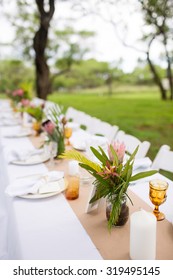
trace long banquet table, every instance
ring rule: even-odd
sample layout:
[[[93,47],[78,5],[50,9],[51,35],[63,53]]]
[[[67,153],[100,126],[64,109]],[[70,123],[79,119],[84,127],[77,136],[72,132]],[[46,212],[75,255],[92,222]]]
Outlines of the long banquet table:
[[[0,239],[0,259],[30,259],[34,260],[39,259],[46,259],[51,260],[56,259],[69,260],[76,259],[83,260],[85,259],[92,260],[113,259],[126,260],[130,259],[129,254],[129,220],[125,226],[118,228],[113,228],[111,233],[108,231],[104,204],[99,210],[86,214],[85,210],[92,187],[91,183],[85,184],[81,184],[79,198],[69,202],[62,193],[52,197],[41,199],[27,199],[16,197],[12,198],[4,193],[6,186],[18,177],[47,172],[49,167],[48,163],[29,166],[19,166],[8,163],[5,157],[5,152],[7,148],[24,147],[27,149],[40,146],[41,138],[32,136],[28,137],[8,139],[3,137],[3,134],[10,131],[10,127],[0,126],[1,135],[0,150],[0,201],[1,203],[0,224],[2,231]],[[172,221],[173,209],[172,205],[173,189],[173,182],[159,174],[155,174],[151,178],[161,178],[169,182],[169,186],[167,194],[167,200],[160,208],[166,215],[166,220],[157,223],[157,250],[156,259],[160,260],[168,259],[173,260],[173,230]],[[152,211],[153,206],[149,200],[148,195],[148,179],[141,180],[129,188],[129,194],[132,199],[134,206],[129,205],[130,209],[130,214],[142,208],[148,211]],[[68,177],[68,160],[57,160],[55,166],[55,170],[61,170],[65,172],[65,177]]]

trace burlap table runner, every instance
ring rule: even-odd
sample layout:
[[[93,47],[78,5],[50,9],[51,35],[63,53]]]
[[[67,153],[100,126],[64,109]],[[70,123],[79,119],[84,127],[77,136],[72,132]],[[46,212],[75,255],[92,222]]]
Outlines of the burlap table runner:
[[[117,259],[118,260],[130,260],[129,251],[129,236],[130,238],[129,229],[129,219],[125,226],[118,228],[112,228],[112,232],[108,232],[105,207],[104,204],[99,211],[94,211],[88,214],[85,211],[89,196],[91,188],[91,184],[82,184],[80,187],[80,191],[79,198],[73,201],[67,200],[75,213],[88,234],[95,245],[104,259],[111,260]],[[157,247],[156,258],[158,260],[173,260],[173,225],[166,219],[157,223]],[[134,206],[129,203],[130,214],[140,209],[141,208],[147,211],[152,211],[152,209],[142,200],[136,195],[129,190],[129,194],[133,202]],[[56,160],[54,170],[62,170],[65,172],[65,176],[68,176],[67,165],[68,167],[68,160]],[[35,147],[39,147],[41,142],[40,137],[29,137]],[[49,170],[48,162],[46,164]],[[70,228],[69,233],[70,235]]]

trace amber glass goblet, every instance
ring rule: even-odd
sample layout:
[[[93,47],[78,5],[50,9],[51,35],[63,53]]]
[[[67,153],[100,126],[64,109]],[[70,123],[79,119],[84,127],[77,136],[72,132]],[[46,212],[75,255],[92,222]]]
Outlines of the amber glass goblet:
[[[32,125],[32,127],[35,132],[35,136],[39,136],[41,132],[41,122],[37,121],[34,121]]]
[[[72,128],[71,127],[67,127],[67,125],[64,129],[64,135],[67,140],[66,145],[70,145],[69,137],[70,138],[72,134]]]
[[[157,179],[156,179],[149,182],[149,197],[151,201],[155,206],[154,210],[153,212],[157,219],[157,221],[160,221],[165,219],[165,214],[159,211],[159,206],[165,202],[167,197],[166,192],[168,187],[168,183],[164,181]]]

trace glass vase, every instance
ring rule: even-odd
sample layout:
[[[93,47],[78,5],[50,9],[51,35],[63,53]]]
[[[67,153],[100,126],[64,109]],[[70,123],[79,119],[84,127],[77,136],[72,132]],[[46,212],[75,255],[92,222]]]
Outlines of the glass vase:
[[[51,141],[49,144],[49,150],[50,158],[49,167],[52,168],[54,167],[54,158],[56,158],[57,154],[58,146],[57,142]]]
[[[64,137],[60,136],[62,137],[59,137],[58,144],[58,149],[57,156],[61,154],[65,151],[65,148]]]
[[[129,216],[129,208],[127,204],[127,196],[124,194],[123,194],[121,202],[121,207],[120,212],[118,218],[118,219],[113,226],[118,227],[125,225],[128,220]],[[109,197],[108,199],[107,197],[106,204],[106,217],[108,221],[109,221],[112,209],[112,205],[115,198],[116,200],[116,195]]]

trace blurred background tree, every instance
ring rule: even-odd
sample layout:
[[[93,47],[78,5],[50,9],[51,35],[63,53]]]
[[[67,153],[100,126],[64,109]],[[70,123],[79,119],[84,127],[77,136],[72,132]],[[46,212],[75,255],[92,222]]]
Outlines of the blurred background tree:
[[[169,98],[173,101],[173,75],[172,68],[173,58],[172,54],[173,36],[172,37],[173,31],[172,27],[173,25],[173,0],[139,0],[141,7],[145,24],[149,29],[145,32],[144,37],[145,41],[149,40],[148,41],[147,60],[149,64],[154,79],[156,83],[159,87],[161,92],[162,99],[168,99],[167,92],[169,90]],[[150,56],[151,45],[153,44],[155,40],[159,40],[163,47],[164,51],[164,59],[166,66],[166,75],[165,75],[168,80],[169,89],[164,88],[162,84],[161,78],[156,69],[154,65]]]
[[[26,68],[30,67],[32,73],[35,66],[35,81],[33,81],[37,96],[46,99],[48,94],[57,90],[62,91],[68,90],[72,92],[79,89],[93,88],[105,86],[109,95],[116,91],[118,83],[142,85],[156,84],[160,91],[162,99],[172,99],[172,38],[171,34],[172,12],[173,1],[169,0],[142,0],[138,1],[134,0],[127,1],[123,0],[118,0],[114,1],[108,0],[103,1],[99,0],[88,1],[80,0],[58,0],[41,1],[33,0],[16,0],[15,10],[8,12],[8,20],[11,13],[12,15],[12,21],[16,31],[15,37],[11,47],[17,52],[17,56],[13,60],[21,61]],[[99,17],[106,24],[111,23],[111,27],[123,45],[133,48],[134,52],[138,51],[141,62],[136,64],[136,68],[129,73],[124,72],[123,66],[126,62],[124,56],[122,63],[119,63],[122,58],[117,56],[116,49],[116,45],[112,54],[115,58],[112,62],[99,60],[91,56],[93,45],[91,47],[89,41],[97,35],[95,31],[91,31],[76,28],[76,22],[82,18],[91,16],[92,15]],[[140,15],[142,23],[141,36],[137,42],[130,43],[129,38],[129,28],[130,24],[129,19],[133,19],[137,14]],[[67,18],[60,3],[68,3],[71,8],[71,18]],[[161,48],[161,55],[157,60],[153,58],[154,50],[157,42]],[[57,20],[54,17],[56,9],[60,9],[60,15]],[[7,59],[2,59],[2,67],[7,63]],[[0,2],[5,5],[9,0]],[[5,73],[3,72],[3,83]],[[21,76],[19,80],[25,78]],[[61,24],[63,20],[65,23]]]

